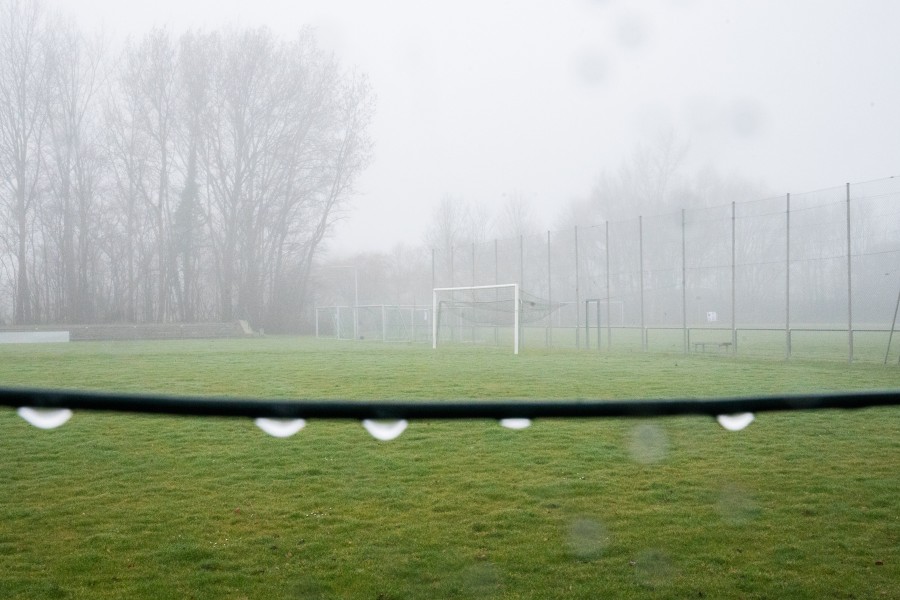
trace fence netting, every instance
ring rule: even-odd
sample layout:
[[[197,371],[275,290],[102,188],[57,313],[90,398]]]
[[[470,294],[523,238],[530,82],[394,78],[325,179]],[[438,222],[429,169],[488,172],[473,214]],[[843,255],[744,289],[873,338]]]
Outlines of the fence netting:
[[[601,223],[433,251],[433,287],[445,287],[518,283],[521,289],[557,307],[546,317],[523,326],[523,347],[564,347],[635,351],[724,352],[752,355],[822,357],[897,361],[899,340],[888,350],[900,286],[900,178],[892,178],[752,201],[680,210],[623,221]]]

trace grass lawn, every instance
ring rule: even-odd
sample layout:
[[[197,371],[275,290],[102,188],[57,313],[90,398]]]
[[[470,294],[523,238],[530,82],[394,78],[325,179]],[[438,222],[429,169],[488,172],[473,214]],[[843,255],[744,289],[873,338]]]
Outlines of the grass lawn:
[[[829,598],[900,598],[900,408],[763,414],[743,432],[727,432],[707,417],[637,420],[540,420],[521,432],[505,429],[492,422],[412,422],[401,438],[377,442],[357,422],[313,421],[291,439],[270,438],[248,420],[187,418],[79,412],[60,430],[36,430],[9,409],[0,409],[0,598]],[[93,343],[0,347],[0,385],[271,398],[342,399],[530,399],[703,397],[900,387],[900,368],[894,365],[732,358],[724,355],[630,354],[530,350],[515,358],[505,349],[344,343],[278,337],[247,340]]]

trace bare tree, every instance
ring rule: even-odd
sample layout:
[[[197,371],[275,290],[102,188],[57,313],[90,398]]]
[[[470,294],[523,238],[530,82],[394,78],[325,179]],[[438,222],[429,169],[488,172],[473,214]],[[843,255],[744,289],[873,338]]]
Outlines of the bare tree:
[[[51,83],[51,73],[47,39],[46,12],[38,1],[2,0],[0,4],[0,162],[4,163],[7,177],[0,181],[0,202],[4,211],[4,220],[11,225],[7,240],[10,245],[8,249],[15,257],[15,284],[13,319],[18,324],[29,322],[39,314],[39,308],[35,300],[30,271],[33,267],[32,237],[36,206],[40,199],[40,188],[43,165],[42,155],[47,127],[48,113],[47,100]]]
[[[355,179],[368,162],[372,145],[366,134],[372,111],[371,94],[363,78],[345,77],[334,60],[321,54],[309,32],[303,32],[293,44],[280,43],[267,28],[215,36],[210,97],[206,120],[207,136],[203,159],[210,184],[206,219],[215,254],[221,313],[226,320],[236,315],[257,322],[281,310],[263,310],[268,300],[281,296],[285,272],[290,271],[300,278],[301,291],[318,248],[331,229],[341,207],[353,189]]]
[[[172,319],[171,237],[172,197],[178,101],[176,46],[168,30],[155,29],[137,44],[126,49],[107,112],[111,136],[110,144],[113,149],[116,189],[125,214],[121,218],[127,251],[129,307],[124,312],[136,319],[135,306],[141,305],[140,318],[144,320],[163,321]]]
[[[170,318],[169,294],[170,290],[169,262],[169,248],[171,213],[170,197],[172,173],[172,160],[176,111],[177,82],[176,47],[169,32],[162,29],[155,29],[147,36],[136,50],[136,58],[141,64],[136,83],[143,94],[144,104],[143,108],[144,126],[152,144],[151,179],[150,193],[144,198],[151,210],[155,239],[157,285],[156,290],[156,320],[164,321]]]
[[[539,230],[536,224],[532,208],[524,194],[517,190],[507,196],[495,221],[494,231],[497,238],[515,238],[520,236],[536,234]]]
[[[144,250],[147,245],[144,239],[146,231],[142,198],[147,196],[145,173],[149,170],[148,141],[141,123],[142,101],[140,92],[133,83],[138,64],[126,57],[119,65],[118,72],[108,93],[105,115],[106,141],[109,148],[109,156],[115,191],[115,219],[114,238],[107,248],[107,255],[113,268],[114,292],[118,304],[117,317],[132,323],[147,312],[139,309],[139,305],[143,305],[139,298]]]
[[[180,95],[179,110],[181,117],[177,130],[179,162],[181,169],[181,191],[173,217],[170,259],[170,270],[178,317],[184,321],[195,321],[201,300],[198,274],[201,267],[202,229],[201,215],[200,162],[201,147],[204,143],[204,116],[209,99],[209,81],[210,51],[207,36],[189,32],[180,38],[178,67]]]
[[[52,94],[50,98],[49,124],[52,134],[48,157],[48,179],[52,200],[45,205],[44,220],[57,224],[55,235],[45,235],[44,244],[53,244],[61,296],[56,306],[55,319],[65,322],[91,321],[93,317],[92,281],[95,277],[94,266],[100,221],[98,195],[106,168],[105,153],[101,152],[99,139],[101,126],[96,108],[103,75],[101,68],[103,45],[99,37],[89,44],[71,23],[60,22],[56,25],[52,39]],[[51,269],[53,265],[45,264],[44,269]]]
[[[629,161],[622,164],[615,174],[605,173],[600,176],[591,193],[591,201],[597,216],[597,221],[618,221],[636,217],[640,215],[658,214],[672,208],[672,193],[679,185],[679,174],[688,150],[687,145],[679,141],[672,132],[661,133],[654,143],[638,145]]]
[[[186,34],[176,39],[168,30],[156,29],[126,49],[105,78],[104,46],[87,42],[71,24],[48,20],[38,0],[0,0],[0,255],[0,303],[0,317],[9,312],[17,323],[50,319],[70,322],[103,319],[142,321],[246,318],[256,323],[297,324],[311,265],[354,191],[355,180],[371,159],[372,143],[368,133],[375,101],[365,77],[344,71],[333,57],[322,52],[308,30],[289,43],[277,38],[268,29]]]

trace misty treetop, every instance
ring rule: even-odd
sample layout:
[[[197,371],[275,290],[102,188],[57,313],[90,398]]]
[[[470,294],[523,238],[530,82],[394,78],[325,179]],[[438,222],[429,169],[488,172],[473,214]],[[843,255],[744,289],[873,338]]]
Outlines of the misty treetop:
[[[344,69],[334,57],[321,49],[309,28],[287,41],[262,28],[176,34],[166,29],[154,29],[114,55],[102,41],[89,38],[36,1],[0,0],[0,323],[150,322],[247,319],[257,326],[288,328],[298,321],[312,262],[352,194],[355,182],[372,157],[369,130],[375,99],[364,76]]]

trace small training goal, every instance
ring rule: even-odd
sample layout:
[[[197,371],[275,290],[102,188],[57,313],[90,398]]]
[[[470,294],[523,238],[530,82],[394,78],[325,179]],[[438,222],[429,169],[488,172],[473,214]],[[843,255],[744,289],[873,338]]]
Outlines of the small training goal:
[[[522,328],[527,324],[546,319],[554,310],[554,305],[544,299],[521,290],[518,284],[507,284],[437,288],[433,289],[433,315],[432,330],[433,349],[444,343],[463,343],[511,345],[515,354],[519,353],[522,337]]]

